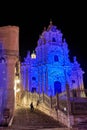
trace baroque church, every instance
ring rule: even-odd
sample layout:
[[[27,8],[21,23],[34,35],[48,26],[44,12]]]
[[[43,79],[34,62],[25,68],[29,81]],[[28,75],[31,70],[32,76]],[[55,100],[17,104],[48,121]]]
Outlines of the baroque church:
[[[26,90],[32,92],[43,93],[43,92],[48,95],[54,96],[56,93],[60,93],[65,91],[66,89],[66,85],[68,82],[69,87],[71,90],[78,89],[84,89],[83,76],[84,72],[80,66],[76,58],[76,56],[73,57],[73,62],[70,61],[68,45],[66,41],[63,37],[63,35],[61,31],[54,25],[53,26],[52,21],[50,21],[50,25],[47,28],[45,27],[39,38],[37,42],[37,45],[35,49],[32,54],[30,54],[30,50],[27,54],[26,58],[24,58],[24,62],[21,63],[21,69],[20,67],[21,77],[21,83],[25,91]]]
[[[66,41],[63,37],[63,35],[61,31],[50,21],[50,23],[48,27],[47,28],[45,27],[40,36],[37,42],[37,45],[35,49],[31,55],[29,50],[27,54],[27,55],[24,59],[24,61],[20,63],[19,58],[19,27],[15,26],[8,26],[0,27],[0,125],[2,125],[4,121],[8,119],[8,123],[13,117],[15,108],[18,104],[22,105],[22,102],[25,101],[24,103],[29,105],[28,94],[25,93],[28,92],[36,92],[40,95],[40,94],[45,93],[42,95],[48,95],[48,97],[58,95],[55,95],[66,91],[68,85],[69,89],[73,91],[74,90],[81,89],[79,90],[84,90],[84,86],[83,77],[84,72],[80,66],[76,58],[77,57],[73,57],[73,62],[70,60],[69,53],[68,45]],[[85,112],[86,108],[85,106],[85,108],[83,112]],[[83,110],[81,107],[80,110]],[[79,106],[83,106],[85,105],[81,105]]]

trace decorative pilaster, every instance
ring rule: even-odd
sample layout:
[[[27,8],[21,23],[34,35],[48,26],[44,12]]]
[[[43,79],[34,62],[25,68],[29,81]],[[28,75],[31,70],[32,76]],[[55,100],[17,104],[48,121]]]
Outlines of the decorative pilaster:
[[[39,66],[38,69],[38,91],[40,94],[40,75]]]
[[[46,66],[46,94],[48,94],[48,70]]]
[[[69,128],[71,124],[69,123],[71,122],[70,119],[71,110],[70,97],[69,86],[67,82],[66,84],[66,88],[67,100],[67,110],[68,122],[68,126]]]
[[[7,61],[7,106],[6,107],[10,109],[10,112],[11,116],[14,110],[15,98],[14,86],[15,84],[14,85],[15,81],[14,82],[15,78],[15,62],[16,64],[15,58],[8,58]]]

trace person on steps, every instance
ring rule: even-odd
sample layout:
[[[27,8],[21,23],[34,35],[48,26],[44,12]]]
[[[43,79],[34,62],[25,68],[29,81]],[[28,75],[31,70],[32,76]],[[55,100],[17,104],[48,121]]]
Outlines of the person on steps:
[[[31,102],[30,106],[30,110],[33,111],[34,109],[33,102]]]

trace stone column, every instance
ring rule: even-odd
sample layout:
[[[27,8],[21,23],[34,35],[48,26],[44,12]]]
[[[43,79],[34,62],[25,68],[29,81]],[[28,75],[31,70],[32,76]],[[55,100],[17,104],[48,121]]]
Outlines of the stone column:
[[[66,85],[66,89],[67,99],[67,103],[68,113],[70,114],[71,113],[71,109],[70,98],[69,86],[67,82]]]
[[[46,66],[46,94],[48,94],[48,70]]]
[[[29,84],[28,89],[30,93],[31,89],[31,66],[29,66],[29,71],[28,69],[29,73],[28,71],[29,77],[29,78],[28,81],[29,79]]]
[[[28,67],[26,70],[26,80],[25,87],[28,92],[28,77],[29,79],[28,74]]]
[[[69,85],[70,84],[66,83],[66,88],[67,100],[67,110],[68,122],[68,127],[70,127],[71,123],[70,125],[71,122],[70,117],[71,113],[71,109],[70,96]]]
[[[38,66],[38,93],[40,93],[40,71]]]
[[[42,92],[45,92],[45,73],[43,68],[42,80]]]
[[[59,96],[57,92],[56,97],[56,104],[58,110],[59,108]]]
[[[15,108],[14,104],[15,106],[15,97],[14,88],[15,80],[14,82],[15,78],[15,63],[16,63],[14,58],[8,58],[7,61],[7,102],[6,109],[7,107],[10,111],[10,116],[12,116],[14,111],[14,106]]]

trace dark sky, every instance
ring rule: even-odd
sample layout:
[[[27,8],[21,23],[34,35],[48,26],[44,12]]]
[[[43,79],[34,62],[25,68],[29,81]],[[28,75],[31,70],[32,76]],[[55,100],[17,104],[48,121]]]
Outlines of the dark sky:
[[[25,1],[26,2],[17,3],[12,1],[12,4],[11,2],[3,4],[1,4],[0,13],[0,26],[12,25],[19,26],[20,30],[19,36],[20,36],[19,40],[19,44],[21,60],[26,56],[28,50],[30,50],[32,52],[35,48],[37,44],[37,41],[45,25],[47,27],[49,24],[51,18],[52,20],[54,25],[56,25],[58,29],[60,29],[68,44],[69,50],[70,50],[69,54],[72,61],[72,57],[75,56],[77,57],[77,61],[80,63],[81,67],[85,72],[84,77],[84,82],[86,87],[87,81],[87,42],[86,38],[87,32],[87,10],[86,3],[82,2],[79,1],[79,2],[67,1],[67,3],[61,0],[61,2],[59,1],[56,2],[54,1],[46,3],[46,1],[41,1],[37,3],[34,1],[33,0],[31,4]]]

